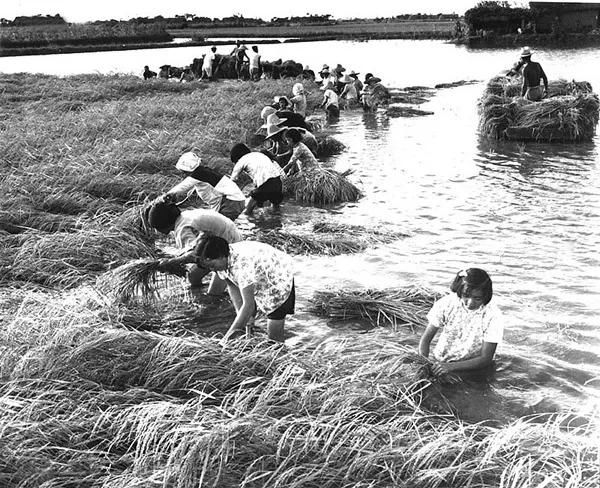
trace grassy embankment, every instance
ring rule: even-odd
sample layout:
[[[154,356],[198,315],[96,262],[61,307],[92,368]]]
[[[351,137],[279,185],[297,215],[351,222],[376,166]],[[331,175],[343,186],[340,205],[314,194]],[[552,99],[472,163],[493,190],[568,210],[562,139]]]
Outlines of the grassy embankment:
[[[265,27],[216,27],[177,29],[170,29],[166,32],[156,28],[138,26],[130,32],[110,32],[88,26],[48,27],[47,31],[37,28],[3,28],[0,32],[0,56],[15,56],[24,55],[115,50],[144,49],[170,47],[200,46],[207,45],[202,39],[218,37],[248,39],[264,37],[285,37],[300,41],[347,39],[450,39],[453,34],[454,23],[450,21],[398,21],[389,23],[369,22],[346,22],[333,25],[298,25]],[[196,39],[191,42],[180,44],[170,44],[171,36]],[[255,43],[279,42],[261,40]],[[221,44],[217,41],[210,44]]]
[[[120,76],[57,77],[0,76],[3,93],[0,132],[3,201],[1,205],[3,284],[0,376],[1,432],[0,486],[150,487],[155,486],[285,487],[498,486],[596,487],[600,481],[597,431],[568,427],[563,416],[536,422],[522,420],[503,428],[468,424],[426,411],[419,402],[428,383],[423,380],[423,364],[406,348],[370,335],[352,341],[334,340],[315,351],[292,351],[255,340],[234,342],[223,349],[210,337],[169,335],[169,316],[180,326],[200,320],[187,305],[171,299],[146,307],[108,304],[87,286],[101,269],[147,251],[147,243],[120,218],[128,202],[157,194],[177,180],[173,165],[180,153],[196,146],[213,165],[228,167],[227,149],[259,126],[258,115],[264,101],[291,88],[292,81],[218,84],[151,82]],[[40,289],[16,280],[32,278],[54,289]],[[139,332],[131,329],[155,327],[161,332]],[[98,252],[85,253],[88,245]]]

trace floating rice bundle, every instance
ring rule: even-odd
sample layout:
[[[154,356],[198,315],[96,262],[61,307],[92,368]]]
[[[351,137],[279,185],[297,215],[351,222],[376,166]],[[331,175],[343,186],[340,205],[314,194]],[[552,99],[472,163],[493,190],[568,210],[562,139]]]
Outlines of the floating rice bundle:
[[[325,157],[334,155],[339,154],[345,150],[346,146],[342,143],[333,137],[328,135],[317,135],[316,137],[318,145],[317,150],[317,157]]]
[[[591,85],[587,82],[568,82],[564,80],[553,81],[549,83],[548,97],[538,102],[530,102],[520,97],[521,85],[518,79],[503,77],[496,77],[489,82],[479,103],[480,117],[479,128],[483,134],[498,139],[548,141],[563,141],[572,142],[593,139],[598,122],[600,103],[597,95],[591,92]]]
[[[108,269],[111,265],[142,257],[155,257],[156,253],[154,247],[117,227],[110,228],[90,228],[72,233],[54,233],[41,236],[31,235],[24,241],[14,259],[12,271],[13,278],[40,283],[44,285],[70,287],[81,283],[91,276]]]
[[[361,191],[345,177],[348,173],[340,173],[334,170],[321,167],[316,167],[308,172],[303,172],[284,179],[283,185],[285,194],[292,197],[301,202],[316,204],[332,204],[336,203],[357,201],[362,195]]]
[[[106,272],[97,279],[97,286],[101,292],[113,298],[116,302],[123,303],[130,301],[133,297],[138,296],[145,301],[157,295],[159,288],[165,286],[169,275],[185,277],[186,273],[186,269],[183,264],[173,265],[168,269],[159,269],[160,260],[149,258],[138,259],[122,265]]]
[[[403,237],[407,237],[408,234],[375,228],[367,228],[355,225],[350,225],[323,221],[313,223],[312,233],[302,230],[295,232],[291,230],[259,230],[251,237],[256,240],[267,243],[290,254],[321,254],[333,256],[360,252],[368,248],[378,245],[388,243]]]
[[[394,327],[398,325],[409,325],[413,330],[415,326],[427,326],[426,314],[440,294],[418,288],[406,288],[404,289],[393,289],[375,290],[371,289],[347,291],[343,290],[316,292],[311,300],[312,304],[311,310],[317,314],[338,321],[345,321],[352,320],[365,321],[371,325],[376,326],[388,324]]]

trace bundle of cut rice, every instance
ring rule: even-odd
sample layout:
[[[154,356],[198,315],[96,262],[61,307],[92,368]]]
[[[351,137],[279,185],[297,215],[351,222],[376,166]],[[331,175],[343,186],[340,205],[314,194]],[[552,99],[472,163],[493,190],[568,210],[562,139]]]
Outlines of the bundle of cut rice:
[[[395,327],[399,324],[406,324],[414,330],[414,326],[426,326],[426,313],[440,295],[433,292],[416,288],[406,288],[408,289],[365,290],[343,291],[344,290],[316,292],[312,299],[312,311],[317,314],[337,321],[344,320],[353,320],[366,321],[371,325],[389,324]]]
[[[289,177],[284,180],[284,193],[292,197],[301,202],[317,204],[332,204],[336,203],[357,201],[362,195],[361,191],[345,177],[348,173],[340,173],[334,170],[321,167],[315,168]]]
[[[479,128],[483,134],[497,139],[574,142],[593,139],[599,117],[600,102],[597,95],[592,92],[591,85],[587,82],[568,82],[564,80],[550,81],[547,98],[537,102],[530,102],[520,97],[521,83],[519,79],[504,77],[497,77],[490,80],[479,103],[480,119]]]

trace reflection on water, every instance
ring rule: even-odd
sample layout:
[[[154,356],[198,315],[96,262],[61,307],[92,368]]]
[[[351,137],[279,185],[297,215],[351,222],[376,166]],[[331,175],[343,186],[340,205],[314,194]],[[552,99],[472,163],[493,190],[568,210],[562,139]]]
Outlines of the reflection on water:
[[[429,117],[389,118],[383,111],[368,115],[359,110],[342,112],[340,120],[331,128],[348,150],[330,160],[339,169],[352,169],[352,179],[366,194],[358,203],[325,209],[286,203],[279,214],[260,212],[241,226],[278,226],[332,217],[355,225],[386,225],[412,236],[353,256],[297,258],[297,313],[289,322],[290,346],[312,346],[332,335],[347,335],[361,339],[355,327],[331,328],[307,311],[309,298],[315,290],[368,287],[381,288],[418,284],[445,291],[456,270],[472,265],[487,269],[494,281],[495,298],[507,317],[505,342],[500,346],[495,370],[482,380],[445,390],[457,411],[465,418],[504,421],[513,417],[574,407],[589,411],[598,402],[600,334],[596,325],[600,310],[600,199],[599,136],[588,144],[540,144],[491,141],[477,136],[477,100],[483,89],[483,83],[436,91],[434,98],[418,107],[435,113]],[[513,64],[519,49],[472,50],[430,41],[378,41],[363,43],[342,41],[260,46],[264,59],[296,59],[314,66],[339,63],[362,73],[373,72],[389,86],[432,85],[463,79],[485,80]],[[187,64],[207,48],[181,48],[164,50],[0,59],[0,71],[36,71],[67,74],[73,69],[107,72],[139,72],[144,65]],[[600,49],[538,51],[536,55],[549,77],[587,80],[600,90]],[[419,337],[410,331],[373,330],[391,340],[416,345]]]

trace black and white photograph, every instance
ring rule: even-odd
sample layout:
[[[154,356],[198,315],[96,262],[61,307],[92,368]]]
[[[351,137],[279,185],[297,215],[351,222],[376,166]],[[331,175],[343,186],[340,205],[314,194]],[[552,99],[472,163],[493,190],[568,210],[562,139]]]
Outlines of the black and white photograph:
[[[0,488],[600,488],[600,481],[600,51],[600,2],[502,0],[326,2],[154,0],[1,0],[0,11],[0,367]]]

